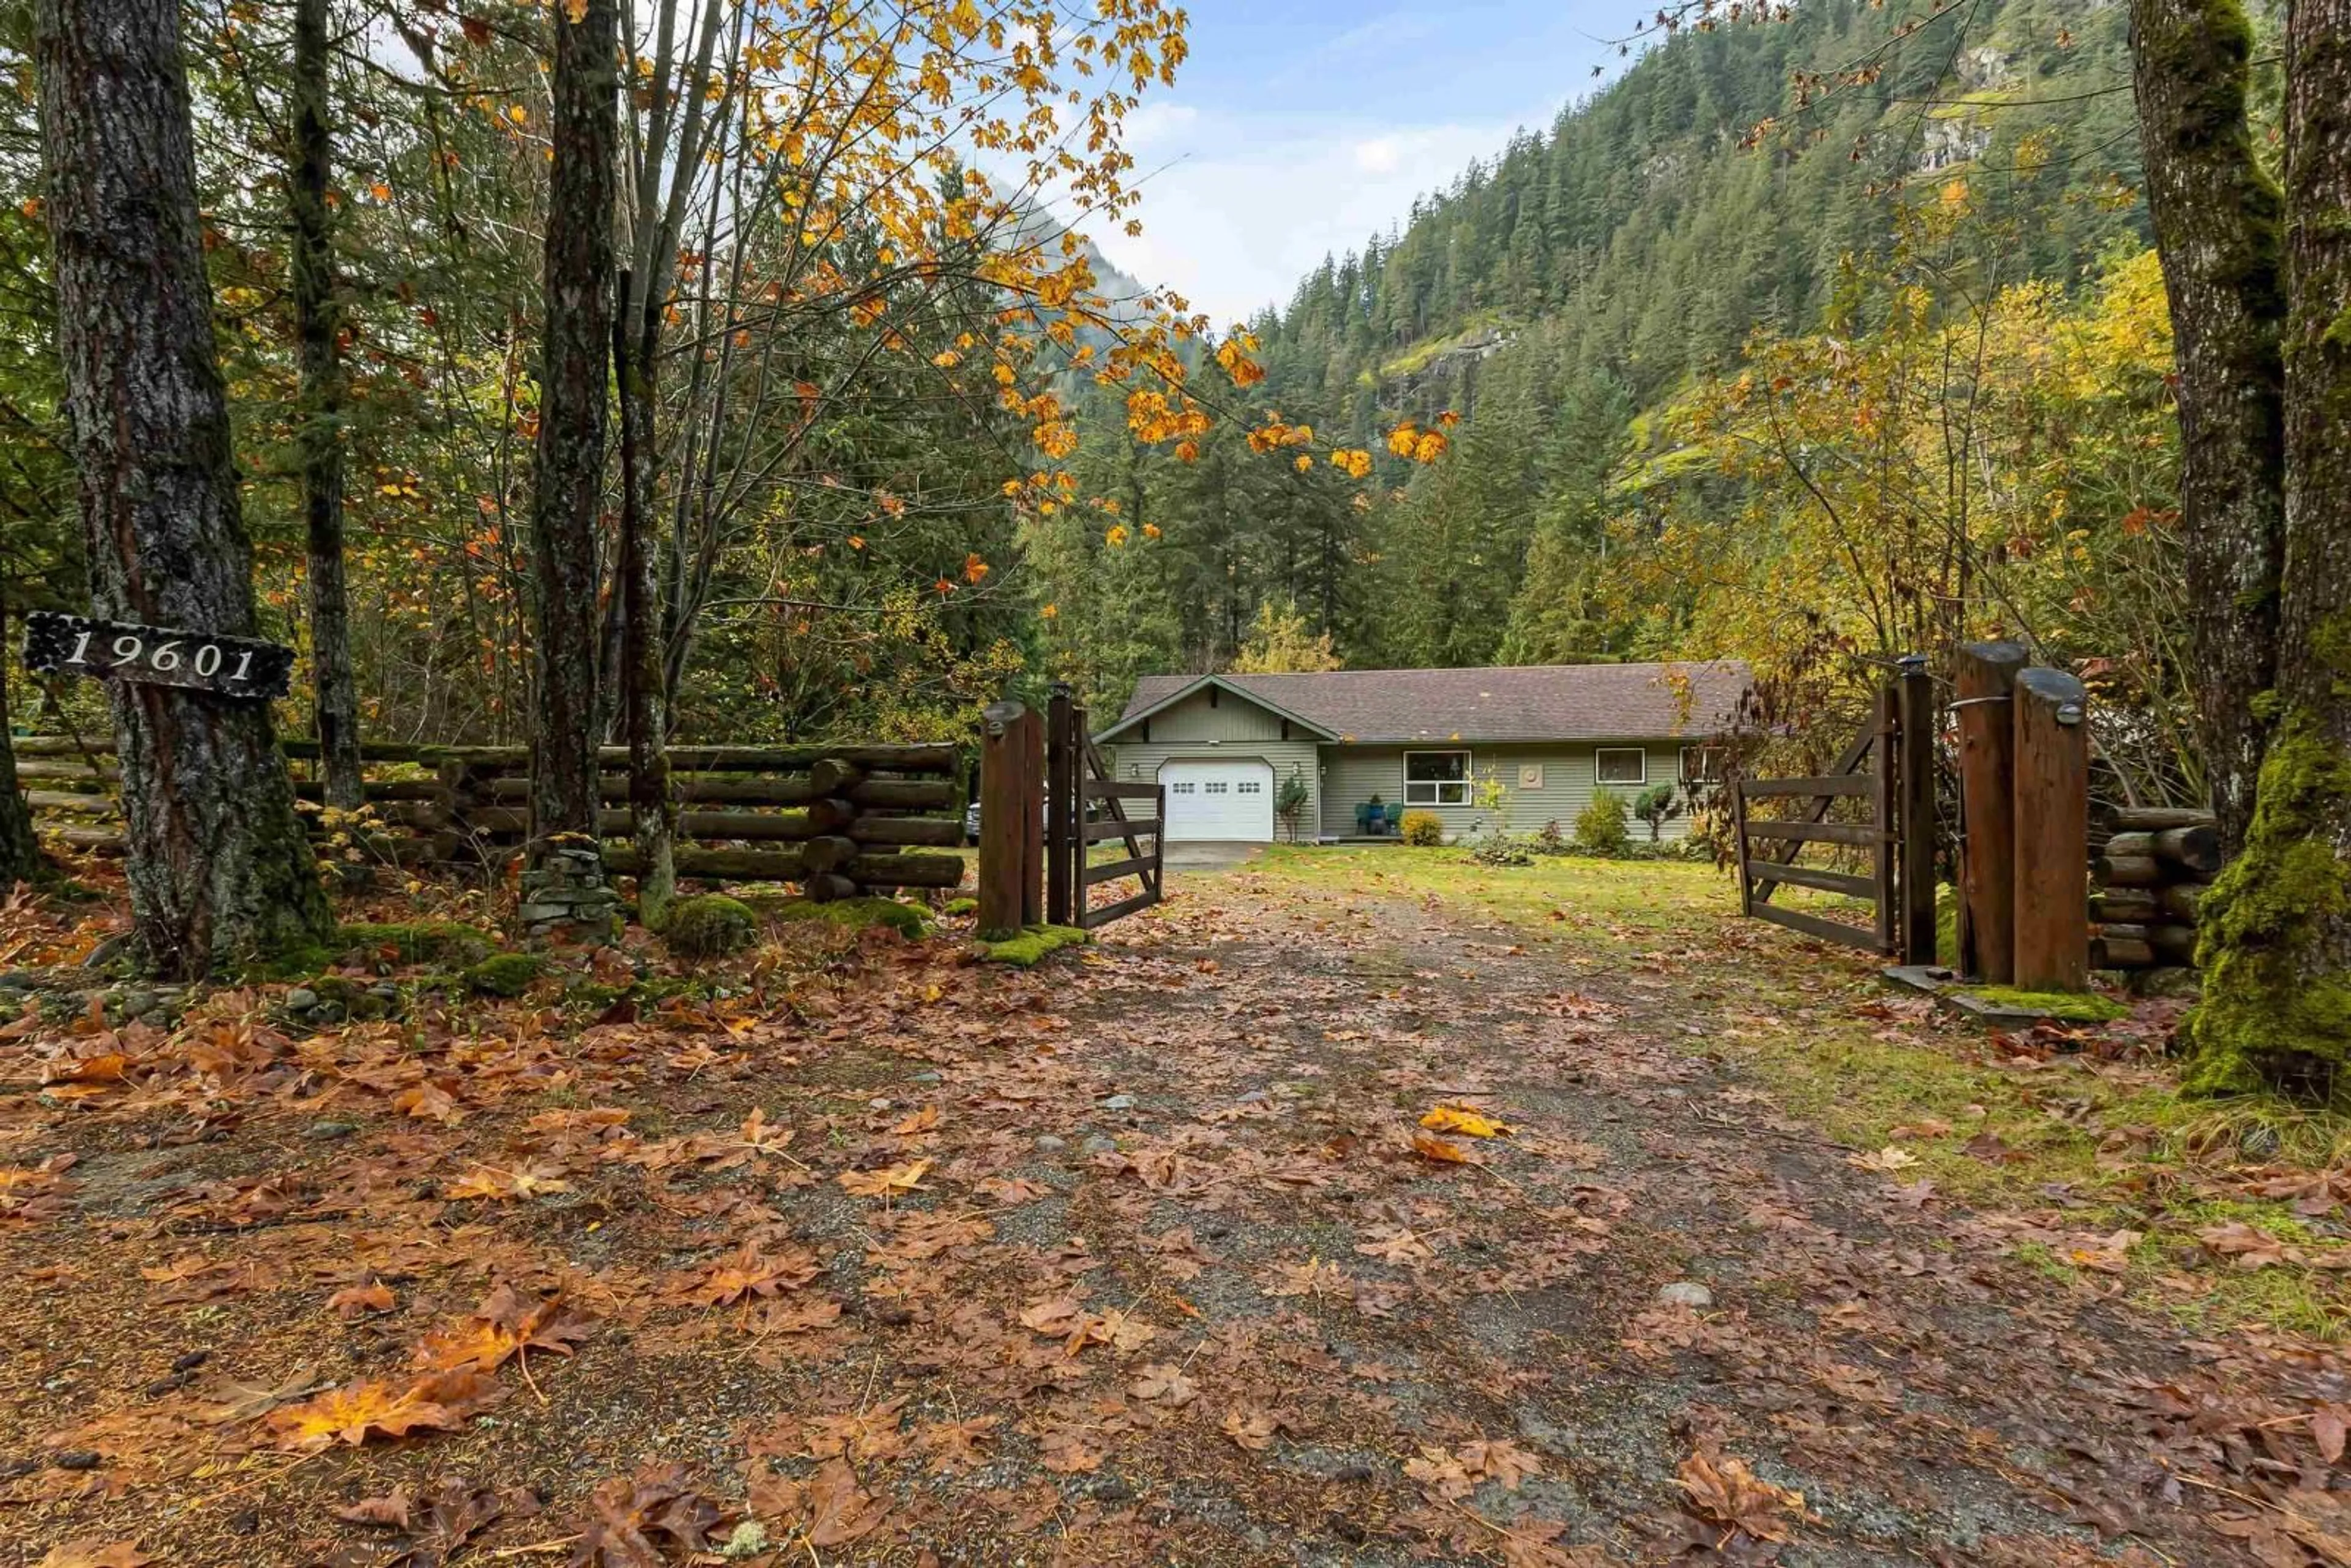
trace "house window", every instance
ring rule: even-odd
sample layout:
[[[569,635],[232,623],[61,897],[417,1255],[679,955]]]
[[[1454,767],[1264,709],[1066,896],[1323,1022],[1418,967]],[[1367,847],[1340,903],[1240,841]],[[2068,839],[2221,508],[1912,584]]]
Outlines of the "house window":
[[[1173,784],[1169,787],[1172,793],[1178,795],[1187,795],[1195,793],[1196,786],[1192,782],[1180,782]]]
[[[1250,780],[1238,782],[1236,786],[1238,793],[1246,795],[1262,793],[1262,785],[1260,781]]]
[[[1228,785],[1223,782],[1207,782],[1204,788],[1205,793],[1210,795],[1221,795],[1228,792]]]
[[[1646,783],[1646,751],[1638,747],[1602,747],[1595,752],[1595,777],[1599,784],[1611,786],[1641,785]]]
[[[1471,774],[1471,755],[1468,750],[1407,752],[1405,756],[1406,805],[1468,805]]]
[[[1715,783],[1722,780],[1727,758],[1725,747],[1711,746],[1687,746],[1680,748],[1680,777],[1685,783]]]

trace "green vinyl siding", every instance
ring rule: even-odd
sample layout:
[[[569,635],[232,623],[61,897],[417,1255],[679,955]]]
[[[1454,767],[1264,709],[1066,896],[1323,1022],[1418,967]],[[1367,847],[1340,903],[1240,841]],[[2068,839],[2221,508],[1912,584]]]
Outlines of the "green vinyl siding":
[[[1323,746],[1321,788],[1322,834],[1328,839],[1355,835],[1357,807],[1377,794],[1385,803],[1405,800],[1405,753],[1408,750],[1468,750],[1475,797],[1487,779],[1498,776],[1505,789],[1500,811],[1510,832],[1530,835],[1554,820],[1572,836],[1576,818],[1593,797],[1598,750],[1641,749],[1646,756],[1646,783],[1678,782],[1681,741],[1594,743],[1394,746]],[[1478,836],[1492,826],[1495,813],[1474,804],[1405,807],[1436,811],[1453,837]],[[1661,838],[1679,839],[1689,830],[1687,817],[1677,815],[1661,824]],[[1630,806],[1646,783],[1609,786]],[[1520,784],[1521,768],[1531,766],[1541,768],[1541,785],[1530,788]],[[1647,826],[1635,819],[1631,829],[1636,838],[1646,838]]]
[[[1155,781],[1164,762],[1262,759],[1272,767],[1277,799],[1281,781],[1295,768],[1308,783],[1309,800],[1297,822],[1301,841],[1312,841],[1321,810],[1317,789],[1319,775],[1316,743],[1311,740],[1272,740],[1161,741],[1156,719],[1150,745],[1124,739],[1106,746],[1116,778],[1123,780]],[[1276,834],[1282,837],[1284,827],[1277,816]],[[1225,708],[1238,706],[1228,695]]]
[[[1155,747],[1173,742],[1226,742],[1282,739],[1284,720],[1278,715],[1232,692],[1213,689],[1197,692],[1152,716],[1145,725],[1139,725],[1121,737],[1121,747],[1138,741]],[[1311,741],[1311,730],[1299,738]]]

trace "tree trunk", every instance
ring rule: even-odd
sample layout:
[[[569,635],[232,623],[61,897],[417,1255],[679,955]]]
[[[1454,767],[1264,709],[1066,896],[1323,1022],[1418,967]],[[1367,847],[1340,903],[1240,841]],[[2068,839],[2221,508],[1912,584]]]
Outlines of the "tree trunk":
[[[618,295],[624,308],[615,321],[613,349],[621,409],[622,489],[619,573],[623,609],[621,677],[633,843],[639,856],[638,904],[640,921],[650,929],[661,929],[675,893],[674,826],[664,707],[666,640],[663,622],[663,588],[654,541],[655,371],[659,343],[661,302],[650,297],[637,300],[631,272],[622,272]]]
[[[19,789],[13,751],[5,659],[0,656],[0,890],[30,878],[40,869],[41,858],[27,803]],[[0,651],[8,646],[4,606],[0,606]]]
[[[2258,700],[2275,676],[2283,509],[2283,381],[2279,336],[2284,315],[2280,192],[2259,167],[2245,109],[2252,31],[2235,0],[2131,0],[2134,74],[2150,213],[2163,267],[2176,342],[2178,412],[2181,429],[2183,531],[2194,653],[2199,671],[2199,728],[2225,853],[2234,854],[2246,839],[2269,725]]]
[[[2260,778],[2257,804],[2243,850],[2200,904],[2206,998],[2195,1021],[2196,1085],[2210,1090],[2285,1085],[2313,1096],[2351,1101],[2351,3],[2297,0],[2287,14],[2284,186],[2288,311],[2283,336],[2284,499],[2283,593],[2273,700],[2277,724]]]
[[[357,811],[363,803],[354,672],[350,653],[343,538],[344,464],[340,434],[344,389],[339,342],[342,318],[335,292],[329,198],[333,155],[329,114],[329,0],[297,0],[290,106],[294,143],[288,183],[293,228],[291,285],[298,335],[302,412],[297,444],[306,518],[316,728],[323,765],[325,801],[338,810]]]
[[[550,912],[601,883],[597,836],[598,528],[604,491],[617,142],[618,33],[615,0],[553,6],[548,15],[554,32],[550,190],[545,244],[545,313],[534,508],[538,705],[532,742],[533,821],[525,889],[525,919],[537,926],[573,924]],[[602,908],[582,911],[601,925]]]
[[[100,616],[243,636],[256,632],[250,547],[243,527],[202,248],[179,0],[39,0],[35,47],[59,308],[57,323],[95,612]],[[266,705],[145,684],[115,683],[111,693],[120,764],[128,873],[136,927],[148,962],[174,978],[317,943],[332,923]]]

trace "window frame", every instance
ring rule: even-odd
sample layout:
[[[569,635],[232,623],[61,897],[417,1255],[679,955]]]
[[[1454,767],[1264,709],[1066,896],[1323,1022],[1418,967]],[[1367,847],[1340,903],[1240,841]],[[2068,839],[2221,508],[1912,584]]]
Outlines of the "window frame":
[[[1472,805],[1471,788],[1475,779],[1474,751],[1468,747],[1410,748],[1403,753],[1403,801],[1408,807],[1435,808],[1467,808]],[[1429,788],[1434,793],[1429,799],[1417,799],[1412,794],[1416,783],[1411,777],[1411,762],[1415,758],[1426,756],[1455,757],[1462,758],[1462,777],[1458,779],[1434,779],[1418,781],[1419,787]],[[1447,800],[1444,793],[1447,789],[1458,789],[1458,799]]]
[[[1596,788],[1623,788],[1644,787],[1647,785],[1648,753],[1646,747],[1594,747],[1594,783]],[[1631,779],[1608,778],[1604,775],[1602,759],[1611,754],[1618,755],[1630,754],[1641,758],[1640,777]]]
[[[1727,747],[1701,743],[1680,746],[1677,769],[1680,782],[1687,784],[1719,784],[1724,780]],[[1690,758],[1693,753],[1698,754],[1702,770],[1708,753],[1716,758],[1713,771],[1692,771]]]

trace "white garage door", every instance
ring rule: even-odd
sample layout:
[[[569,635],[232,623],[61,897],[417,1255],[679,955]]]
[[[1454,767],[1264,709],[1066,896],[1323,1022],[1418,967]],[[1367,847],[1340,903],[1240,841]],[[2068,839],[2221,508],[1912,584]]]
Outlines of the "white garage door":
[[[1208,761],[1169,761],[1160,767],[1159,780],[1166,789],[1167,834],[1170,841],[1271,841],[1274,836],[1273,771],[1270,764],[1257,758]]]

